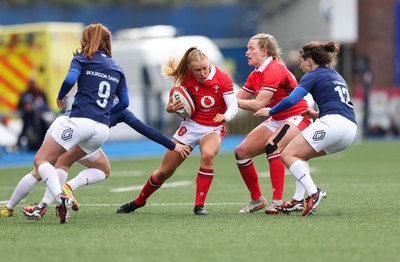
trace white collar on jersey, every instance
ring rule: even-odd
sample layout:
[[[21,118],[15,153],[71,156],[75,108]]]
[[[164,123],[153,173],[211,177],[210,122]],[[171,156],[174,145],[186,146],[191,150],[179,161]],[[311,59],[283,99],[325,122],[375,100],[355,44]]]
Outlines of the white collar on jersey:
[[[269,56],[258,69],[257,67],[256,70],[257,71],[263,72],[268,65],[273,59],[272,56]]]
[[[214,67],[211,63],[210,66],[210,73],[207,78],[207,80],[211,80],[214,76],[216,74],[216,70],[215,65]]]

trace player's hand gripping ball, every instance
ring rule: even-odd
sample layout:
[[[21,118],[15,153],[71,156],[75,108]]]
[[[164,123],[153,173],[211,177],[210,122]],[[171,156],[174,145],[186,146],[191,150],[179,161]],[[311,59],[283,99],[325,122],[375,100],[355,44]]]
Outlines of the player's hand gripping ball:
[[[185,87],[181,86],[174,86],[170,91],[170,96],[171,98],[173,103],[175,103],[175,101],[179,100],[183,103],[183,107],[180,109],[175,112],[180,116],[184,118],[189,118],[194,114],[195,110],[195,106],[194,101],[192,95]]]

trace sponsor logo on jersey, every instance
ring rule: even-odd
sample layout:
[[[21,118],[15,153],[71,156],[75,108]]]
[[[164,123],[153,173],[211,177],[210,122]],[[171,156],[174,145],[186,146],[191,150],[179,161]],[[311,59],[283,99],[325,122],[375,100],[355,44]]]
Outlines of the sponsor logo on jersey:
[[[209,96],[205,96],[201,98],[201,105],[205,108],[210,108],[214,106],[215,105],[215,101],[213,97]]]

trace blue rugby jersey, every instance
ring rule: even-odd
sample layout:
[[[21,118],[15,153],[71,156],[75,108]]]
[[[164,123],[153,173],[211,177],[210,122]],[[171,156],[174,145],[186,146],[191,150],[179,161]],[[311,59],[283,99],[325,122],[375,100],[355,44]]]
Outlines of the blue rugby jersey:
[[[103,51],[99,50],[95,55],[93,59],[89,59],[81,54],[76,55],[71,61],[70,70],[78,71],[79,75],[77,82],[78,88],[72,106],[70,117],[82,117],[91,119],[95,121],[109,125],[110,123],[110,111],[113,105],[114,95],[120,92],[127,92],[126,80],[122,68],[116,64],[114,60]]]
[[[299,85],[310,92],[315,102],[318,106],[319,112],[319,117],[329,114],[336,114],[341,115],[355,123],[356,123],[354,108],[350,98],[349,90],[345,81],[341,75],[335,70],[329,67],[319,66],[315,70],[307,72],[300,80]]]

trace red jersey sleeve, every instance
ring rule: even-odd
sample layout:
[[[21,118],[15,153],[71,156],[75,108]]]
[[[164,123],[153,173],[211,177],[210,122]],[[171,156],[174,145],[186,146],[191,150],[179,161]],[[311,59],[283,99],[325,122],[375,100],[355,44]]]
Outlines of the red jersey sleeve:
[[[282,62],[275,60],[264,70],[264,81],[262,87],[263,90],[270,90],[274,92],[270,102],[269,107],[273,107],[290,94],[298,84],[294,76],[287,68]],[[282,120],[294,116],[299,115],[308,108],[308,104],[306,102],[304,98],[296,104],[296,105],[289,109],[274,115],[273,119],[278,120]]]

